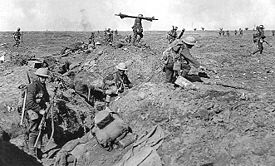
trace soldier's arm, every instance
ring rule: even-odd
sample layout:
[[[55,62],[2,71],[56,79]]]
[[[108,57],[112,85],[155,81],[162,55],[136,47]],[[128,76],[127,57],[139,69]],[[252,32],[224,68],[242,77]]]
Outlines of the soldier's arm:
[[[31,84],[28,88],[27,94],[26,107],[28,109],[30,109],[34,111],[38,111],[42,109],[41,108],[39,104],[35,102],[36,94],[36,90],[37,86],[35,82]]]
[[[133,85],[132,84],[127,75],[125,75],[125,79],[124,82],[125,80],[124,84],[128,86],[126,87],[132,88]]]
[[[185,57],[188,61],[192,63],[194,67],[199,68],[201,65],[191,54],[189,50],[185,49],[182,49],[180,53],[181,55]]]

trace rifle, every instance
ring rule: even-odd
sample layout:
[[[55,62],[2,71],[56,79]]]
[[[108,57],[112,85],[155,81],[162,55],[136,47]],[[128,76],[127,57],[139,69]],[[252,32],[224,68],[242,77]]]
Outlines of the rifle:
[[[23,106],[22,107],[22,111],[20,123],[21,127],[23,124],[23,122],[25,114],[26,99],[27,97],[27,87],[26,87],[24,95]],[[31,84],[31,80],[29,76],[28,71],[27,74],[28,84]]]
[[[46,110],[40,122],[38,129],[39,129],[39,133],[37,137],[35,142],[34,147],[37,147],[38,142],[40,138],[42,132],[42,128],[44,127],[47,115],[47,114],[52,107],[54,103],[54,98],[55,98],[58,87],[55,87],[54,92],[54,94],[52,98],[49,106]]]
[[[144,19],[148,21],[159,20],[157,19],[153,16],[154,17],[150,17],[136,16],[132,16],[120,13],[119,14],[115,14],[115,16],[119,16],[121,19],[126,18],[137,18]]]

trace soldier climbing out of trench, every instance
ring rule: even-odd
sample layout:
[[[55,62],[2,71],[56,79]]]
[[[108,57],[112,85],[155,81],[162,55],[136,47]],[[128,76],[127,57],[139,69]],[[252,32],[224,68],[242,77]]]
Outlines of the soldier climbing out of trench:
[[[256,50],[252,53],[249,54],[252,55],[253,55],[259,52],[261,54],[262,54],[264,47],[263,48],[263,43],[265,43],[269,45],[271,48],[272,46],[266,41],[265,40],[266,36],[264,34],[264,27],[265,26],[261,25],[256,27],[257,33],[255,34],[253,34],[253,42],[257,44],[257,50]]]
[[[47,68],[39,68],[34,74],[38,76],[37,80],[35,80],[28,86],[27,90],[26,107],[29,123],[28,128],[29,136],[28,143],[29,153],[33,156],[37,158],[38,160],[41,159],[41,152],[40,148],[38,148],[34,147],[36,141],[39,134],[39,125],[42,119],[42,118],[46,111],[46,109],[50,107],[49,100],[49,96],[48,92],[46,88],[46,81],[49,77]],[[40,147],[42,142],[40,138],[42,138],[41,135],[38,141],[39,141]]]
[[[104,86],[103,84],[103,88],[105,91],[106,97],[105,102],[106,102],[108,106],[111,100],[111,96],[116,95],[117,95],[120,93],[124,92],[125,88],[132,88],[132,86],[133,86],[125,72],[128,70],[126,64],[124,63],[119,63],[116,67],[117,71],[115,73],[107,75],[103,80]]]
[[[181,38],[185,31],[185,28],[183,28],[179,36],[177,35],[177,31],[178,27],[176,26],[172,26],[172,30],[169,31],[167,35],[168,43],[171,44],[174,40],[179,39]]]
[[[196,43],[197,42],[195,38],[191,36],[188,36],[183,39],[178,39],[173,42],[163,53],[163,57],[162,58],[164,65],[163,71],[164,70],[166,74],[166,83],[173,83],[180,74],[183,77],[187,77],[189,72],[191,68],[190,63],[192,63],[194,67],[198,68],[204,71],[206,68],[204,67],[191,55],[190,50]]]

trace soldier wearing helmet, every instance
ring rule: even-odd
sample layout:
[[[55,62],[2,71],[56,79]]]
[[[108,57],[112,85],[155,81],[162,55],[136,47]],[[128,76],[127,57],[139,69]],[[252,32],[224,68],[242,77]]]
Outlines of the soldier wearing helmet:
[[[171,44],[174,40],[179,39],[181,38],[185,31],[185,28],[183,28],[179,36],[177,35],[177,31],[178,27],[176,26],[172,26],[172,30],[169,31],[167,35],[168,43]]]
[[[141,22],[143,18],[143,14],[139,14],[137,18],[135,18],[134,25],[132,26],[133,32],[132,44],[135,45],[136,41],[138,44],[143,37],[143,31],[142,22]],[[136,37],[140,36],[139,37],[139,38]]]
[[[14,43],[13,48],[14,46],[18,47],[20,43],[22,34],[20,32],[20,28],[18,27],[16,32],[14,34],[13,32],[13,37],[15,41],[15,45]]]
[[[183,39],[182,40],[178,39],[171,43],[169,47],[163,52],[163,56],[162,59],[164,63],[164,70],[166,74],[166,80],[165,82],[169,83],[173,83],[176,79],[176,77],[180,75],[184,77],[187,77],[189,72],[191,68],[190,64],[191,64],[195,67],[204,70],[206,69],[191,55],[190,50],[196,43],[196,39],[192,36],[188,36]]]
[[[261,55],[263,52],[263,48],[264,50],[263,43],[264,43],[268,44],[271,48],[272,46],[266,41],[265,40],[266,36],[264,34],[264,26],[262,25],[260,25],[256,27],[257,33],[255,34],[253,34],[253,42],[256,43],[257,47],[257,51],[256,49],[253,53],[250,53],[250,55],[253,55],[259,52]]]
[[[103,80],[104,85],[103,88],[105,90],[106,98],[105,102],[106,100],[107,106],[110,102],[111,96],[114,96],[119,94],[120,93],[124,92],[125,88],[132,88],[132,86],[133,86],[125,72],[128,70],[126,64],[124,63],[119,63],[116,67],[117,71],[115,73],[107,75]]]
[[[45,83],[48,77],[49,77],[47,68],[39,68],[34,74],[38,77],[36,81],[35,79],[28,87],[27,90],[26,107],[27,115],[29,122],[28,128],[29,142],[28,147],[29,145],[29,153],[34,156],[34,157],[39,158],[38,153],[41,153],[40,148],[35,148],[34,145],[36,140],[38,136],[39,130],[38,128],[43,115],[44,114],[47,107],[49,107],[49,96],[48,92],[46,88],[46,84]],[[41,144],[41,141],[38,142]]]

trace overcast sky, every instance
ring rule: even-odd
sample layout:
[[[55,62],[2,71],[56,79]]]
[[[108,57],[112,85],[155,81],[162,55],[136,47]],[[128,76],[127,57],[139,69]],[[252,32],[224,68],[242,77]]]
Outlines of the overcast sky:
[[[167,30],[171,29],[172,25],[177,25],[181,30],[182,26],[188,30],[195,28],[199,29],[204,26],[207,29],[217,29],[221,27],[225,29],[235,29],[248,27],[252,29],[254,25],[262,24],[268,29],[275,29],[275,0],[0,0],[0,31],[15,30],[19,26],[23,30],[29,31],[33,30],[38,31],[50,30],[67,31],[80,31],[85,30],[89,31],[98,30],[103,30],[109,27],[113,29],[124,30],[131,30],[134,20],[129,18],[121,19],[113,15],[120,12],[124,14],[135,15],[141,13],[145,16],[149,17],[154,16],[160,20],[150,22],[143,20],[143,25],[145,30]]]

